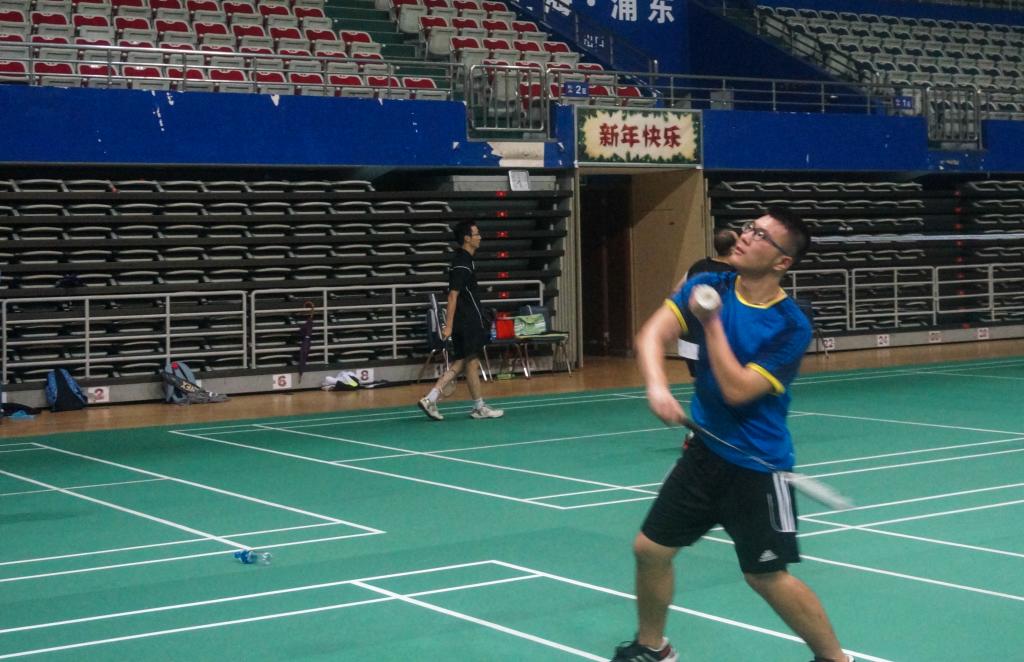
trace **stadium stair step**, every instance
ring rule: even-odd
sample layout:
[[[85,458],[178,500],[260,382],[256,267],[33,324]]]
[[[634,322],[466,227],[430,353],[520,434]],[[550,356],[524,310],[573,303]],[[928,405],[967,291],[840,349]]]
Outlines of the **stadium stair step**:
[[[364,9],[375,10],[375,4],[374,0],[328,0],[325,4],[325,11],[329,16],[332,9],[343,8]]]
[[[397,27],[387,11],[378,10],[372,9],[339,7],[333,6],[327,8],[325,12],[327,16],[337,21],[341,19],[349,23],[357,23],[365,21],[378,25],[387,25],[390,30],[395,32]],[[381,29],[379,26],[375,29]]]
[[[382,54],[385,58],[406,59],[415,59],[417,56],[416,47],[412,45],[388,43],[385,43],[382,50]]]

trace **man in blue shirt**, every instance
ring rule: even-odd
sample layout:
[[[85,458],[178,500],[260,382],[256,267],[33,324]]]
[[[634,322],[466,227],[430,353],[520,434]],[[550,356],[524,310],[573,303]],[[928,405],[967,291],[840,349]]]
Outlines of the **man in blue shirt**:
[[[700,348],[691,419],[730,446],[711,439],[693,438],[663,485],[635,541],[638,624],[636,640],[618,647],[613,662],[676,662],[677,654],[663,634],[674,588],[673,558],[681,548],[693,544],[719,523],[734,541],[736,554],[746,581],[812,649],[816,662],[853,662],[842,650],[821,603],[808,586],[787,572],[787,564],[799,562],[793,489],[777,471],[789,471],[794,463],[793,445],[786,423],[790,397],[788,390],[813,333],[809,321],[779,286],[784,275],[806,250],[810,235],[802,220],[782,209],[770,209],[766,214],[744,226],[729,260],[737,273],[703,273],[685,282],[645,324],[637,336],[638,363],[646,382],[649,407],[666,424],[681,424],[687,419],[681,405],[670,392],[664,365],[665,346],[677,339],[681,328]],[[721,309],[705,310],[691,296],[696,285],[710,285],[721,295]]]

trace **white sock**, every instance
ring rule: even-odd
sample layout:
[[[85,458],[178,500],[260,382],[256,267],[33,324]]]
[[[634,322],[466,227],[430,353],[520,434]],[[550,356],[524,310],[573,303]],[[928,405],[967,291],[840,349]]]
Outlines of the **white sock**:
[[[437,402],[440,396],[440,392],[438,388],[433,388],[426,397],[430,402],[435,403]]]
[[[485,406],[484,400],[482,399],[476,399],[475,402],[475,409],[479,409]]]

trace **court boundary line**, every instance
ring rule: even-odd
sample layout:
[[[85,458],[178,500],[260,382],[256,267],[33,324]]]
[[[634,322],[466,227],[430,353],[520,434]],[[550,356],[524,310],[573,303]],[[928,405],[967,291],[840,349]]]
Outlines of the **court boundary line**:
[[[0,629],[1,634],[90,622],[132,616],[205,606],[307,591],[312,591],[340,586],[350,583],[355,580],[338,580],[257,592],[182,603],[115,612],[71,619]],[[409,571],[356,579],[364,581],[377,581],[396,578],[486,565],[490,561],[475,561],[414,571]]]
[[[340,603],[305,609],[201,624],[135,634],[32,650],[22,651],[0,655],[0,660],[37,654],[82,648],[180,633],[269,620],[336,610],[370,604],[395,601],[397,598],[381,597],[345,603]],[[410,596],[428,595],[480,587],[485,584],[476,583],[469,585],[443,588],[411,594]],[[504,579],[494,583],[504,583],[534,578],[532,577],[522,577],[511,579]]]
[[[115,548],[96,550],[44,557],[39,557],[6,561],[0,561],[0,567],[38,562],[42,562],[97,555],[133,552],[138,550],[208,542],[207,538],[191,538],[188,539]],[[235,538],[245,536],[265,535],[295,530],[332,526],[342,526],[329,522],[324,522],[313,524],[303,525],[229,534],[223,534],[227,538]]]
[[[64,489],[79,490],[103,487],[108,487],[132,484],[148,482],[156,482],[164,480],[159,478],[144,479],[106,483],[84,485],[78,486],[68,486]],[[56,490],[44,489],[39,490],[34,490],[18,492],[0,493],[0,497],[19,496],[35,494],[43,494],[53,492]]]
[[[948,369],[948,364],[964,364],[964,370],[976,367],[996,366],[1014,366],[1024,363],[1024,358],[984,361],[943,362],[941,368],[936,364],[927,364],[924,368],[891,367],[891,368],[863,369],[864,370],[829,371],[811,374],[794,379],[793,385],[833,383],[872,378],[911,376],[920,374],[931,374],[936,371]],[[395,418],[422,418],[422,413],[405,413],[403,408],[389,407],[384,411],[356,410],[329,417],[301,418],[284,417],[287,423],[325,422],[323,423],[374,422],[375,420],[394,420],[390,418],[396,414],[402,414]],[[542,402],[572,402],[586,397],[590,399],[642,393],[643,386],[629,387],[620,391],[603,391],[587,396],[588,391],[570,391],[552,395],[554,396],[529,399],[524,404]],[[214,432],[249,427],[255,423],[229,423],[221,426],[207,426],[202,428],[183,428],[178,430],[183,432]],[[673,393],[686,394],[693,391],[692,384],[678,384],[670,388]],[[513,405],[524,401],[524,395],[495,401],[496,403],[510,403]],[[452,405],[447,409],[462,411],[470,409],[466,405]],[[257,421],[277,420],[277,419],[256,419]],[[927,365],[936,366],[930,370]]]
[[[425,479],[372,469],[365,467],[326,460],[273,449],[269,449],[238,442],[217,439],[204,435],[199,435],[175,431],[174,434],[195,438],[210,442],[224,444],[285,457],[293,459],[325,465],[336,468],[345,468],[374,475],[378,475],[463,492],[523,503],[531,505],[561,510],[558,506],[541,503],[532,503],[518,497],[496,493]]]
[[[62,488],[34,479],[26,477],[4,470],[0,470],[0,475],[4,475],[33,484],[52,489],[62,494],[115,510],[189,533],[238,549],[247,549],[244,545],[228,539],[196,528],[107,501]]]
[[[817,517],[835,514],[875,509],[909,504],[914,503],[992,491],[1024,487],[1024,482],[1014,483],[955,491],[920,497],[913,497],[906,499],[862,505],[840,510],[829,510],[814,512],[806,515],[810,517]]]
[[[602,662],[607,658],[516,629],[417,599],[422,597],[534,579],[545,579],[615,597],[636,600],[634,594],[495,559],[376,576],[338,581],[198,601],[35,624],[0,630],[0,634],[28,631],[173,610],[339,586],[348,584],[384,596],[376,599],[360,600],[236,619],[179,627],[2,654],[1,659],[96,646],[181,633],[317,613],[386,602],[402,602],[474,624],[587,659]],[[522,575],[403,594],[368,583],[405,576],[440,573],[448,570],[490,565],[518,572]],[[669,609],[697,618],[802,645],[807,645],[797,636],[729,618],[672,604]],[[851,649],[843,649],[866,662],[893,662],[886,659]]]
[[[301,460],[325,464],[434,486],[559,510],[576,510],[649,500],[656,496],[657,490],[645,490],[641,487],[625,486],[549,474],[542,474],[546,477],[592,484],[615,491],[640,492],[642,496],[566,506],[545,503],[536,497],[518,497],[475,489],[449,483],[445,483],[379,470],[356,466],[345,460],[328,461],[308,456],[231,441],[213,438],[206,435],[197,435],[180,431],[171,431],[176,434],[288,457]],[[1024,448],[918,461],[846,470],[813,475],[817,478],[887,470],[967,459],[974,459],[1003,454],[1024,452]],[[263,426],[263,429],[286,433],[292,433],[346,443],[391,449],[393,447],[341,437],[335,437],[300,430]],[[452,461],[489,466],[498,470],[527,473],[540,473],[529,470],[490,464],[459,458],[449,458],[430,452],[400,450],[403,457],[421,455]],[[934,424],[877,419],[871,419],[889,423],[899,423],[982,432],[998,432],[994,430],[984,430]],[[989,445],[995,443],[1010,443],[1024,438],[1020,436],[1004,440],[991,440],[971,443],[979,445]],[[931,449],[919,449],[908,453],[939,452],[952,449],[944,446]],[[575,437],[560,437],[547,440],[532,440],[537,443],[573,440]],[[860,457],[827,461],[831,464],[847,461],[863,461]],[[822,415],[817,412],[805,412],[810,415]],[[500,443],[489,448],[501,448]],[[623,399],[633,396],[616,396]],[[618,434],[630,434],[621,430]],[[809,465],[797,465],[802,469]],[[675,428],[665,427],[669,432]],[[509,442],[520,444],[525,442]]]
[[[850,525],[813,518],[809,518],[805,521],[837,527],[837,529],[808,533],[806,537],[846,531],[858,531],[938,545],[964,549],[997,555],[1019,558],[1024,558],[1024,554],[1000,549],[962,543],[934,538],[875,528],[875,525]]]
[[[472,465],[500,471],[505,471],[565,481],[628,491],[650,493],[650,490],[626,487],[615,484],[522,468],[455,457],[451,457],[424,451],[409,451],[408,455],[403,452],[402,457],[413,456],[426,457],[445,461]],[[385,445],[302,431],[294,431],[285,429],[271,428],[286,433],[303,435],[326,440],[365,445],[391,450],[406,450]],[[331,463],[340,466],[345,466],[346,461]]]
[[[806,645],[804,641],[795,635],[778,631],[677,605],[671,603],[668,609],[699,618],[801,644]],[[496,564],[524,572],[530,572],[549,579],[594,591],[636,601],[636,596],[626,592],[570,578],[499,560],[494,560]],[[893,662],[889,660],[850,649],[843,649],[848,653],[868,662]]]
[[[234,551],[229,549],[171,557],[97,566],[30,575],[0,578],[0,584],[13,582],[48,578],[53,577],[102,571],[160,563],[180,561],[222,555],[230,554]],[[310,544],[379,535],[383,533],[363,532],[351,534],[265,545],[261,546],[260,550],[268,550]]]
[[[868,566],[849,563],[801,553],[801,559],[867,573],[897,578],[920,583],[985,595],[993,597],[1015,601],[1024,602],[1024,596],[1000,592],[962,584],[915,575]],[[702,538],[711,541],[734,546],[733,540],[707,535]]]
[[[282,510],[337,524],[344,524],[354,528],[373,533],[386,533],[378,529],[287,505],[189,480],[176,477],[88,455],[49,446],[44,444],[36,444],[41,447],[57,452],[88,460],[155,477],[197,488]]]

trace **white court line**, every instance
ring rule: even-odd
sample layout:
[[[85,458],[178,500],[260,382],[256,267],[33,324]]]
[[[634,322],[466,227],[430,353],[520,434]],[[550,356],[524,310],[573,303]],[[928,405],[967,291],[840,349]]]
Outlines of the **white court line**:
[[[964,377],[994,379],[1018,381],[1024,381],[1024,377],[1016,377],[997,375],[975,374],[970,373],[948,372],[940,372],[936,371],[928,374]]]
[[[270,507],[338,524],[342,524],[373,533],[384,533],[377,529],[298,508],[219,488],[204,484],[146,470],[136,467],[49,446],[42,444],[37,444],[42,448],[100,463],[186,485]]]
[[[536,643],[579,657],[597,662],[604,662],[606,658],[577,649],[487,620],[482,619],[416,599],[410,595],[403,595],[381,588],[358,582],[353,582],[357,586],[409,604],[424,608],[448,616],[462,620]]]
[[[875,376],[882,377],[927,374],[928,368],[885,368],[869,370],[839,371],[801,377],[792,383],[797,384],[828,383],[834,381],[847,381],[851,378],[856,379]],[[596,393],[577,391],[555,394],[550,397],[532,399],[526,404],[538,402],[555,402],[560,403],[581,401],[587,399],[601,401],[610,396],[644,393],[640,386],[628,390]],[[390,407],[387,411],[373,412],[359,411],[327,417],[299,419],[289,419],[287,423],[309,423],[326,421],[335,422],[343,422],[357,418],[362,422],[369,422],[376,418],[389,417],[402,412]],[[227,425],[182,429],[183,432],[204,432],[225,431],[235,428],[248,428],[252,423],[233,423]],[[1022,364],[1024,360],[1009,359],[1004,361],[970,362],[967,368],[991,365],[997,366]],[[690,393],[694,390],[692,384],[678,384],[669,389],[674,393]],[[495,400],[496,403],[520,403],[521,398]],[[421,418],[421,413],[400,416],[402,418]]]
[[[424,453],[434,454],[457,453],[481,450],[502,449],[510,447],[565,441],[572,441],[586,439],[618,436],[674,430],[665,426],[661,426],[654,428],[646,428],[613,432],[608,432],[580,435],[556,437],[534,440],[488,444],[474,446],[422,451],[410,451],[387,455],[364,457],[354,459],[336,460],[331,462],[361,462],[384,459],[388,459],[411,456]]]
[[[942,546],[946,546],[974,551],[1018,558],[1024,558],[1024,554],[1010,551],[987,547],[954,542],[933,538],[874,528],[874,525],[849,525],[810,517],[801,519],[812,522],[837,527],[834,530],[814,532],[799,537],[804,537],[817,534],[828,534],[843,531],[860,531]]]
[[[793,413],[809,414],[815,416],[874,422],[889,423],[904,425],[956,430],[1001,434],[1014,435],[1019,436],[1024,435],[1024,431],[1016,430],[1005,430],[969,427],[894,419],[888,419],[860,416],[835,414],[820,412],[811,412],[794,410]]]
[[[796,465],[801,469],[831,465],[880,459],[918,454],[937,452],[989,445],[1010,443],[1024,440],[1021,436],[1010,437],[1010,438],[937,447],[932,447],[921,449],[847,458]]]
[[[99,550],[66,554],[44,557],[39,557],[0,562],[0,567],[81,557],[106,554],[121,553],[148,549],[206,542],[208,538],[190,538],[190,539]],[[328,522],[254,531],[242,532],[223,535],[227,538],[235,538],[245,536],[263,535],[273,533],[277,533],[294,530],[340,525]]]
[[[6,443],[0,443],[0,448],[3,448],[15,446],[31,446],[33,442],[8,442]]]
[[[326,417],[295,419],[288,418],[281,424],[301,429],[307,427],[318,427],[326,425],[338,425],[354,423],[366,423],[395,420],[412,419],[422,419],[424,415],[411,404],[408,410],[390,408],[385,411],[378,412],[362,410]],[[581,391],[550,398],[538,398],[525,401],[521,398],[494,401],[495,404],[510,403],[502,408],[524,409],[534,407],[544,407],[565,404],[585,404],[591,402],[605,402],[615,400],[618,393],[592,393]],[[176,430],[172,432],[211,432],[219,434],[236,434],[250,431],[261,423],[257,422],[252,423],[198,428],[185,428]],[[444,413],[468,413],[472,409],[471,405],[454,403],[441,408]],[[675,388],[692,391],[692,388],[677,387]]]
[[[1018,499],[1009,501],[992,504],[988,504],[932,513],[922,514],[867,523],[859,526],[872,527],[933,518],[991,509],[1017,505],[1024,503],[1024,499]],[[836,524],[836,526],[848,526],[843,524]],[[813,535],[813,532],[807,535]]]
[[[867,566],[847,563],[801,553],[801,559],[868,573],[897,578],[915,582],[994,597],[1013,601],[1024,602],[1024,596],[989,590],[967,585],[937,580],[921,576],[913,575]],[[730,545],[734,545],[733,541],[712,536],[703,536],[707,540]]]
[[[8,449],[0,450],[0,453],[12,453],[27,452],[38,451],[42,449],[36,448],[18,448],[16,449]]]
[[[932,368],[923,367],[913,368],[897,368],[887,369],[837,372],[803,376],[794,381],[793,385],[803,385],[839,382],[857,381],[882,378],[927,375],[940,371],[952,369],[948,366],[936,366]],[[1014,366],[1024,364],[1024,360],[1014,359],[1005,361],[970,362],[961,369],[972,369],[976,367],[993,367]]]
[[[140,566],[230,554],[234,550],[221,550],[213,552],[198,553],[180,556],[132,562],[128,562],[46,573],[4,578],[0,578],[0,584],[13,582],[46,578]],[[372,532],[362,532],[357,533],[261,546],[259,550],[267,550],[309,544],[370,536],[380,534]]]
[[[820,474],[812,474],[816,478],[821,478],[878,471],[949,462],[1011,454],[1022,453],[1024,449],[1012,449],[1007,450],[970,454],[946,458],[941,458],[896,464],[846,470]]]
[[[79,490],[100,487],[116,486],[140,483],[161,481],[164,479],[156,478],[149,478],[129,481],[125,481],[106,483],[75,486],[69,486],[64,489]],[[32,490],[18,492],[0,493],[0,497],[16,496],[54,492],[56,490],[44,489]]]
[[[217,439],[203,435],[199,435],[177,431],[172,431],[173,434],[199,439],[206,441],[238,447],[294,459],[316,463],[338,468],[345,468],[366,473],[440,487],[462,492],[485,496],[559,510],[564,508],[539,502],[535,503],[517,497],[474,489],[461,486],[371,469],[370,468],[334,462],[317,458],[240,443]]]
[[[0,655],[0,659],[6,659],[44,653],[95,646],[193,631],[204,630],[233,625],[271,620],[293,616],[319,613],[352,607],[398,600],[399,597],[382,597],[353,602],[337,604],[265,615],[169,629],[89,641]],[[531,579],[534,577],[520,577],[445,588],[419,592],[400,597],[402,598],[419,597],[480,587],[495,584]],[[353,580],[346,583],[357,584]],[[364,589],[373,587],[359,586]]]
[[[670,604],[668,609],[707,620],[770,636],[805,645],[802,639],[794,635],[773,630],[700,611]],[[621,591],[553,574],[506,562],[496,560],[492,563],[526,573],[532,573],[545,578],[594,591],[632,600],[637,600],[635,595]],[[886,659],[850,649],[844,649],[848,654],[856,656],[858,661],[877,662],[893,662]]]
[[[836,514],[890,507],[934,500],[961,496],[985,492],[1024,487],[1024,482],[1008,484],[943,493],[921,497],[917,497],[900,500],[857,506],[841,510],[828,510],[807,514],[806,517],[818,517]]]
[[[632,498],[589,503],[569,506],[562,506],[562,510],[574,510],[612,505],[652,500],[656,497],[657,493],[652,491],[649,496],[636,497]]]
[[[81,494],[40,481],[6,471],[0,470],[0,474],[53,490],[69,496],[113,509],[128,514],[196,535],[238,549],[245,549],[245,546],[232,540],[169,520],[86,495]]]
[[[578,478],[557,474],[532,470],[456,457],[450,457],[428,452],[410,452],[411,454],[451,462],[483,467],[497,470],[536,476],[571,482],[629,491],[637,491],[650,492],[647,490],[639,490],[619,485],[604,482]],[[405,449],[340,437],[267,426],[262,426],[282,432],[341,442],[368,446],[390,450],[406,451]],[[335,464],[337,466],[345,466],[344,462]]]
[[[529,500],[541,500],[574,496],[578,496],[616,491],[620,488],[601,488],[589,490],[585,490],[545,495],[530,498]],[[660,485],[660,483],[654,483],[648,484],[632,485],[628,487],[631,489],[636,490],[651,491],[643,488],[648,488]]]
[[[331,581],[292,587],[197,601],[131,610],[29,625],[0,629],[1,634],[55,627],[155,613],[248,600],[337,587],[357,581],[375,581],[407,576],[437,573],[451,570],[490,564],[490,561],[479,561],[420,570],[403,572],[366,578]]]

